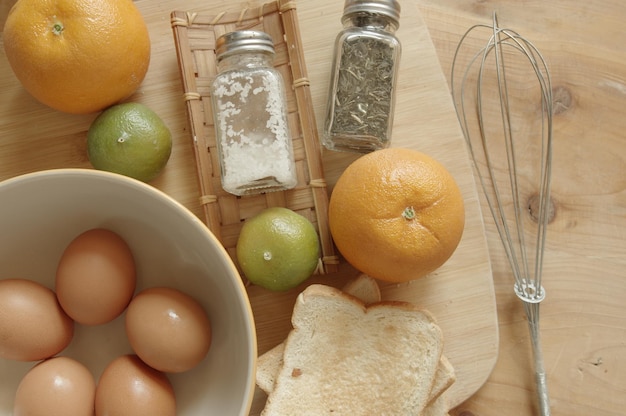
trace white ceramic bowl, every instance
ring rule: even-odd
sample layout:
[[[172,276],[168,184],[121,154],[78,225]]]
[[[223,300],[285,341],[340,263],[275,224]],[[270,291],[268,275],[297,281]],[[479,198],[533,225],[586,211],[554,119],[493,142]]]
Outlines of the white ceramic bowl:
[[[199,365],[188,372],[168,375],[175,389],[178,416],[205,415],[248,415],[254,392],[254,377],[257,353],[254,323],[247,294],[237,271],[226,252],[206,226],[186,208],[162,192],[148,185],[119,175],[87,169],[60,169],[24,175],[0,183],[0,279],[20,277],[37,281],[53,290],[56,266],[64,249],[73,238],[82,232],[95,227],[105,227],[120,234],[133,250],[138,270],[137,291],[152,286],[174,287],[193,296],[204,306],[212,322],[212,343],[209,353]],[[108,324],[92,327],[76,325],[73,341],[61,354],[75,358],[87,366],[97,380],[106,365],[116,356],[132,352],[125,335],[123,315]],[[12,415],[13,399],[19,381],[33,364],[0,359],[0,416]]]

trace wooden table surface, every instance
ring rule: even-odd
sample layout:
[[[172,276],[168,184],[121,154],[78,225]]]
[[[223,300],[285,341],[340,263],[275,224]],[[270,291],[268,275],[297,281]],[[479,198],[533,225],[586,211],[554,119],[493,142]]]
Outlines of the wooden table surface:
[[[622,24],[626,18],[626,8],[620,0],[567,1],[502,1],[418,0],[417,4],[435,45],[443,71],[449,77],[454,50],[462,34],[476,23],[490,24],[492,12],[497,11],[500,25],[514,29],[535,43],[549,63],[555,94],[553,182],[552,196],[556,202],[556,215],[549,227],[544,268],[544,284],[547,294],[541,310],[542,337],[553,415],[625,415],[626,411],[626,119],[626,33]],[[499,358],[489,380],[472,398],[452,411],[455,416],[511,416],[536,414],[527,327],[522,307],[511,291],[511,278],[501,246],[484,208],[497,298],[500,335]]]
[[[553,415],[621,415],[626,414],[626,267],[626,120],[624,114],[626,103],[626,33],[623,29],[626,12],[621,0],[603,1],[590,0],[516,1],[417,0],[403,2],[403,8],[417,7],[428,28],[445,76],[449,75],[453,52],[463,32],[476,23],[490,23],[492,12],[497,11],[501,25],[515,29],[533,41],[548,60],[555,89],[556,108],[552,198],[555,202],[556,214],[549,228],[544,266],[544,286],[548,294],[542,305],[541,319],[543,344]],[[531,354],[526,320],[521,304],[512,291],[512,279],[496,232],[490,221],[487,209],[483,208],[494,277],[499,325],[499,355],[494,369],[484,386],[468,400],[449,412],[454,416],[511,416],[536,414]],[[80,156],[80,143],[91,119],[41,111],[33,100],[33,124],[28,126],[17,126],[5,121],[3,134],[11,134],[12,129],[28,129],[29,134],[38,135],[37,125],[57,126],[74,119],[75,131],[59,133],[74,142],[60,154],[50,154],[50,167],[42,163],[38,168],[55,167],[60,157],[75,162]],[[2,178],[28,171],[28,155],[34,152],[41,160],[43,154],[56,151],[53,144],[30,150],[26,143],[18,150],[24,152],[24,164],[0,170]],[[195,180],[178,186],[179,194],[172,195],[187,205],[198,206],[188,195],[195,195]],[[20,93],[15,97],[3,96],[0,105],[3,114],[11,114],[11,99],[29,100]],[[0,2],[0,22],[2,26],[13,0]],[[181,163],[167,168],[189,171],[190,166]],[[169,178],[158,179],[157,186],[167,187]],[[178,88],[180,80],[173,78],[164,81]],[[145,91],[153,97],[159,92]]]

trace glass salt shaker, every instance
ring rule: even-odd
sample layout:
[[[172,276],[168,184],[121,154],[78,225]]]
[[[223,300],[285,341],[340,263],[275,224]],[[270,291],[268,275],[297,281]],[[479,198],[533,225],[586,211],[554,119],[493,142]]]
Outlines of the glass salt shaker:
[[[275,52],[271,37],[265,32],[249,30],[229,32],[216,39],[217,75],[211,86],[211,96],[218,153],[220,163],[222,186],[225,191],[237,195],[244,195],[289,189],[295,187],[297,180],[293,151],[288,121],[284,82],[280,73],[272,65]]]
[[[400,11],[401,7],[397,0],[345,0],[342,19],[343,29],[336,38],[327,109],[323,138],[323,144],[327,149],[365,153],[390,146],[395,102],[395,88],[401,51],[401,45],[395,34],[399,26]]]

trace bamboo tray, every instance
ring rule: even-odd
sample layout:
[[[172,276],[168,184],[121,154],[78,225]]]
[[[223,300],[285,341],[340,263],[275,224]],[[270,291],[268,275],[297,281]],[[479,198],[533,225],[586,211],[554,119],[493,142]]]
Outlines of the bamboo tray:
[[[316,226],[321,242],[321,258],[316,272],[323,274],[337,271],[338,258],[335,254],[328,226],[328,192],[321,160],[321,152],[298,25],[295,1],[279,0],[251,8],[245,8],[234,12],[224,11],[215,15],[173,11],[171,19],[190,127],[192,133],[203,207],[207,224],[229,253],[236,265],[236,243],[244,221],[267,207],[280,206],[289,208],[305,216]],[[287,86],[286,90],[290,127],[295,156],[298,181],[297,187],[291,190],[238,197],[225,192],[221,187],[219,166],[209,88],[216,74],[215,40],[226,32],[245,29],[261,30],[271,35],[276,51],[274,65],[281,73]]]

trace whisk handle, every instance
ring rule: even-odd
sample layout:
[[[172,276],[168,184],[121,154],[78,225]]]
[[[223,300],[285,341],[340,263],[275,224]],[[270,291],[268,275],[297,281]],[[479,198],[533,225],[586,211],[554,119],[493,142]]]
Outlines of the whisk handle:
[[[535,376],[536,376],[536,385],[538,397],[539,410],[541,416],[550,416],[551,414],[549,400],[547,385],[547,378],[545,372],[537,372]]]
[[[539,329],[539,312],[540,302],[535,303],[525,302],[526,310],[526,315],[528,319],[528,328],[530,331],[530,339],[535,361],[535,381],[537,392],[537,396],[540,416],[550,416],[550,399],[548,393],[548,382],[545,368],[543,364],[543,353],[541,349],[541,335]],[[545,291],[541,287],[541,291],[545,296]]]
[[[540,416],[549,416],[551,415],[547,382],[547,378],[545,370],[541,345],[539,325],[539,303],[526,303],[526,310],[531,338],[531,342],[534,360],[536,384],[539,412]]]

